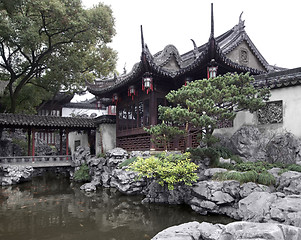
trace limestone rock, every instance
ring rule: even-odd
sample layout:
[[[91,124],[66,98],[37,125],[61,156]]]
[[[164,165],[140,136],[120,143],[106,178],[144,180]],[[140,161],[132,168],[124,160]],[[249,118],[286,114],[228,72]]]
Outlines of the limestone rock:
[[[17,184],[18,183],[30,180],[32,176],[34,170],[32,166],[14,165],[6,165],[0,167],[0,176],[2,175],[2,177],[0,177],[0,180],[2,186],[7,185]]]
[[[267,158],[266,160],[271,163],[279,162],[281,163],[288,164],[292,164],[296,163],[297,158],[299,158],[299,153],[300,141],[291,133],[288,132],[283,134],[279,134],[275,136],[270,140],[266,146],[266,152]]]
[[[277,192],[276,193],[258,192],[253,192],[247,197],[239,201],[239,211],[240,217],[244,220],[260,222],[271,222],[275,221],[299,227],[301,227],[301,195],[290,195],[286,196],[285,194]]]
[[[189,239],[220,240],[249,239],[260,240],[258,239],[283,240],[297,240],[301,239],[301,228],[281,224],[271,223],[264,223],[242,222],[236,222],[230,223],[226,225],[218,224],[213,224],[205,222],[200,223],[196,222],[191,222],[171,227],[164,230],[159,233],[152,238],[152,240],[164,240],[177,239],[182,240]]]
[[[96,191],[96,185],[95,184],[91,182],[92,183],[86,183],[80,187],[80,189],[86,191],[87,192],[91,192]]]
[[[141,194],[144,189],[146,185],[146,183],[145,179],[137,179],[138,174],[132,171],[127,171],[123,169],[116,169],[112,171],[112,177],[110,182],[110,186],[113,187],[117,188],[120,192],[127,194]]]
[[[268,142],[263,137],[259,129],[254,126],[244,126],[234,133],[230,139],[231,145],[235,153],[242,157],[244,160],[249,161],[256,161],[265,160],[266,155],[264,145],[265,147],[265,142]]]
[[[271,190],[268,186],[254,183],[253,182],[250,182],[242,184],[240,188],[241,188],[239,193],[241,198],[244,198],[250,195],[251,193],[256,192],[271,192]]]
[[[277,190],[285,193],[286,194],[301,194],[301,173],[292,171],[289,171],[282,174],[279,179],[279,183],[277,189]]]

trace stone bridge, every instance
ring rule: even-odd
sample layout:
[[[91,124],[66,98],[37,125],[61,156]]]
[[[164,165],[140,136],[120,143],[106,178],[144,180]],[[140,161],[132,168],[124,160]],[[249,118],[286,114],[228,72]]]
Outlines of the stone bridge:
[[[48,167],[57,167],[72,166],[72,156],[70,155],[54,155],[52,156],[22,156],[4,157],[0,157],[0,165],[15,165],[32,166],[33,168]]]

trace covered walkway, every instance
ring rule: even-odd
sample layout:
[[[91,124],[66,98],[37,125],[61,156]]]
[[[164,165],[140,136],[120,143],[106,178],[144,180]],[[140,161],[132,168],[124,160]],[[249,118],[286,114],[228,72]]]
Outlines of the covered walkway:
[[[85,130],[90,131],[96,129],[96,125],[93,119],[87,118],[64,117],[52,116],[29,115],[17,114],[10,114],[0,113],[0,133],[4,128],[13,129],[23,129],[27,130],[27,143],[28,147],[27,152],[29,157],[1,157],[0,162],[2,164],[27,164],[38,163],[43,165],[60,166],[61,164],[70,165],[71,159],[68,148],[69,142],[68,136],[69,132],[76,131]],[[60,156],[35,156],[35,142],[36,132],[40,131],[48,131],[51,130],[58,130],[60,137]],[[66,138],[66,152],[63,153],[63,134]]]

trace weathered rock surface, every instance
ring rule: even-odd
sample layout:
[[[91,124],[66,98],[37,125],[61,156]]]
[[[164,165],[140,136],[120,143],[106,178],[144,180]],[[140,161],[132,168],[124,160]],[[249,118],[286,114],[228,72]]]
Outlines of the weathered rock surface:
[[[301,239],[301,228],[281,224],[269,223],[236,222],[231,223],[226,225],[218,224],[213,224],[205,222],[200,223],[196,222],[191,222],[171,227],[164,230],[152,238],[152,240],[190,240],[194,239],[207,240],[231,240],[238,239],[245,240],[249,239],[260,240],[268,239],[273,240],[297,240]]]
[[[277,192],[273,193],[261,192],[253,192],[247,197],[239,201],[239,214],[241,219],[249,221],[260,222],[279,222],[290,225],[301,227],[301,195],[290,195],[286,196],[285,194]]]
[[[0,167],[0,181],[2,185],[3,186],[7,185],[11,185],[16,184],[21,182],[30,180],[32,176],[34,170],[33,167],[29,166],[13,165],[10,166],[6,165]]]
[[[289,171],[284,173],[279,177],[277,190],[282,192],[288,195],[289,194],[301,194],[301,173],[293,171]]]
[[[223,143],[228,146],[245,161],[267,161],[271,163],[279,162],[286,164],[292,164],[301,161],[301,147],[300,140],[292,134],[287,132],[283,133],[262,133],[257,127],[253,126],[244,126],[233,134],[228,143]]]
[[[185,185],[179,185],[175,186],[174,190],[168,190],[168,186],[162,186],[156,182],[152,181],[145,190],[146,196],[144,200],[143,198],[143,203],[158,203],[179,204],[188,203],[191,198],[191,188]]]
[[[117,188],[119,191],[123,193],[132,195],[133,194],[140,194],[144,191],[143,190],[146,185],[146,181],[144,178],[140,179],[137,179],[138,174],[132,171],[127,171],[124,169],[114,169],[112,172],[111,180],[110,182],[110,186],[113,187]]]
[[[230,139],[231,146],[235,153],[237,154],[246,161],[264,161],[266,157],[266,153],[264,148],[266,140],[262,135],[258,128],[254,126],[244,126],[234,133]]]

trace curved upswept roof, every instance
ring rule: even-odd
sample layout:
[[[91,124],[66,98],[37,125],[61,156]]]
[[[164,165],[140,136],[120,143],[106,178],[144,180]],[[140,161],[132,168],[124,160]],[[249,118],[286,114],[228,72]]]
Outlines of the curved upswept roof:
[[[263,74],[270,71],[281,70],[269,65],[268,63],[255,46],[245,31],[244,21],[242,21],[240,15],[239,22],[234,27],[216,38],[211,34],[208,42],[198,47],[194,44],[194,49],[182,55],[180,55],[176,47],[172,45],[168,45],[161,51],[153,55],[152,55],[144,41],[142,36],[142,52],[140,62],[136,63],[131,71],[127,74],[121,75],[106,82],[92,84],[87,82],[88,91],[97,96],[109,96],[114,92],[118,91],[123,87],[127,85],[133,84],[142,77],[145,72],[150,72],[154,74],[165,78],[176,79],[205,67],[206,67],[213,58],[217,64],[227,69],[231,69],[238,72],[249,72],[253,75]],[[239,46],[244,40],[255,57],[256,57],[263,67],[264,71],[233,62],[227,55]]]

